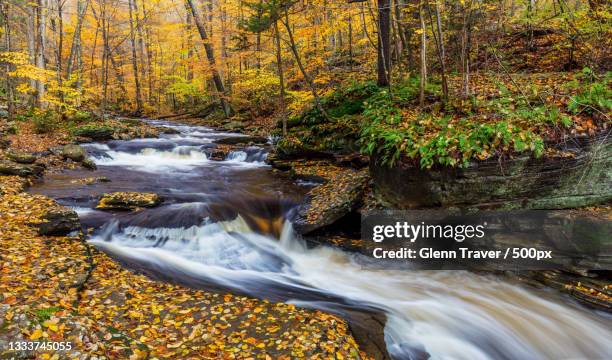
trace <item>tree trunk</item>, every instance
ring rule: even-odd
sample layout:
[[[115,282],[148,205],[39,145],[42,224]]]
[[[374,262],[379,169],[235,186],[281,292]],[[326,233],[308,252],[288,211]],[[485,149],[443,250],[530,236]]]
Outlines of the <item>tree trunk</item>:
[[[349,13],[347,18],[348,24],[348,39],[349,59],[349,66],[351,71],[353,71],[354,54],[353,51],[353,34],[352,19],[352,15],[353,14]]]
[[[146,76],[146,62],[144,44],[144,38],[142,28],[142,22],[140,18],[140,13],[138,7],[138,0],[132,0],[133,9],[134,13],[134,24],[136,31],[135,36],[136,34],[137,51],[139,60],[140,78],[141,83],[145,82]],[[141,86],[141,92],[144,93],[144,90]],[[146,98],[143,95],[142,98]]]
[[[206,30],[199,14],[199,11],[193,0],[186,0],[191,10],[193,18],[201,38],[204,43],[205,50],[208,61],[211,68],[213,80],[216,89],[219,94],[222,107],[226,117],[230,116],[232,112],[231,106],[230,105],[225,98],[226,93],[224,85],[220,75],[216,67],[216,63],[213,49],[211,44],[210,44]]]
[[[151,103],[153,98],[153,73],[151,43],[151,34],[149,26],[145,23],[144,25],[145,29],[144,33],[147,67],[148,96],[147,98],[149,103]],[[142,4],[143,14],[143,19],[147,19],[146,2],[143,0]]]
[[[317,108],[326,119],[330,119],[327,113],[324,109],[321,102],[320,98],[316,90],[315,85],[313,80],[304,67],[295,42],[289,20],[288,10],[285,7],[284,11],[285,21],[283,21],[283,24],[287,30],[289,38],[290,46],[291,50],[293,54],[299,69],[305,79],[309,85],[315,101]]]
[[[62,57],[63,53],[63,17],[63,12],[64,0],[57,0],[57,6],[58,28],[58,38],[56,58],[57,60],[57,79],[58,83],[59,91],[58,91],[61,103],[64,103],[63,78],[63,61]],[[59,111],[64,111],[61,107]]]
[[[13,82],[9,74],[12,70],[11,64],[7,62],[5,67],[6,85],[7,94],[8,118],[9,122],[13,120],[15,112],[15,92]],[[10,8],[8,3],[3,3],[0,9],[4,18],[5,52],[12,52],[11,26],[10,19]]]
[[[36,33],[36,15],[37,13],[36,6],[33,4],[27,7],[27,17],[26,21],[27,33],[27,38],[28,52],[31,64],[36,64],[37,55],[36,48],[37,38]],[[29,81],[31,89],[37,89],[37,84],[34,79],[30,79]],[[36,102],[36,97],[34,96],[30,98],[30,103],[32,104]]]
[[[449,99],[448,83],[447,78],[445,62],[445,51],[443,34],[441,28],[441,16],[440,12],[439,3],[435,0],[435,8],[436,22],[437,26],[434,30],[433,20],[431,17],[431,11],[429,10],[431,27],[437,47],[437,52],[440,64],[441,70],[442,85],[443,95],[443,99],[444,103],[447,103]]]
[[[36,66],[43,70],[46,68],[45,54],[46,44],[46,0],[37,0],[37,28],[36,61]],[[46,102],[44,101],[45,91],[45,86],[44,82],[40,80],[36,80],[36,101],[38,106],[42,108],[46,107]]]
[[[282,64],[281,41],[279,29],[278,20],[274,22],[274,27],[276,47],[276,59],[279,79],[280,95],[281,118],[282,120],[282,130],[283,136],[287,136],[287,122],[285,104],[285,89],[283,69]]]
[[[77,23],[75,28],[73,37],[68,61],[67,66],[67,77],[70,78],[74,67],[74,60],[77,52],[81,45],[81,34],[82,24],[90,2],[90,0],[85,0],[85,3],[83,4],[82,0],[78,0],[77,7]]]
[[[136,114],[142,114],[143,105],[141,92],[139,75],[137,54],[136,45],[136,40],[133,11],[133,3],[137,0],[128,0],[129,12],[130,36],[131,50],[133,70],[134,74],[134,78],[136,93],[136,101],[137,105]]]
[[[419,15],[421,34],[421,65],[419,95],[419,103],[422,108],[424,106],[425,98],[425,90],[427,79],[427,57],[426,50],[427,52],[426,41],[427,40],[426,33],[426,29],[423,5],[422,0],[419,9]]]
[[[463,93],[465,97],[470,95],[469,81],[470,75],[470,43],[469,45],[470,37],[470,29],[469,29],[471,18],[471,12],[464,8],[463,22],[462,26],[461,41],[461,53],[463,80]],[[469,2],[467,6],[472,7]]]
[[[391,67],[390,40],[390,0],[378,0],[378,44],[377,48],[378,52],[377,65],[377,82],[379,87],[389,86],[390,82]]]

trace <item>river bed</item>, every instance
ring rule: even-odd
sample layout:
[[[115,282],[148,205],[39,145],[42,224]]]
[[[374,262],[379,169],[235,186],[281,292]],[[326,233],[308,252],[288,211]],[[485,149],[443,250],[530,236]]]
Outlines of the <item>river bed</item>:
[[[612,359],[612,323],[610,316],[592,311],[555,292],[531,288],[494,275],[481,275],[463,271],[401,271],[368,266],[371,260],[360,255],[325,246],[310,247],[292,231],[291,223],[283,221],[310,188],[276,173],[265,164],[266,148],[248,147],[230,153],[224,161],[209,160],[214,140],[236,134],[222,133],[205,127],[181,125],[160,121],[150,121],[153,125],[171,127],[177,134],[166,134],[157,139],[141,139],[84,145],[99,168],[95,171],[72,170],[46,176],[45,181],[33,187],[31,191],[48,195],[77,210],[83,224],[95,229],[89,242],[127,266],[160,279],[209,290],[232,291],[275,301],[286,301],[301,306],[342,313],[348,309],[373,309],[386,313],[385,340],[388,353],[396,359],[413,359],[428,353],[434,359]],[[114,191],[156,192],[164,197],[164,204],[156,208],[130,213],[98,211],[94,209],[99,194]],[[73,179],[105,176],[111,181],[86,185],[74,184]],[[280,231],[280,236],[261,230],[275,228]]]

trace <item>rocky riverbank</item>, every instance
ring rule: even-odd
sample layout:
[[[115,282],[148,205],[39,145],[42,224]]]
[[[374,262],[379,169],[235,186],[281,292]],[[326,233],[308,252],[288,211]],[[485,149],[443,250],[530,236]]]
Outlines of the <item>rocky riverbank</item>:
[[[18,357],[118,358],[232,358],[357,358],[384,357],[387,351],[371,345],[366,331],[360,330],[362,346],[357,344],[346,321],[328,313],[298,308],[289,304],[269,302],[232,294],[202,291],[157,281],[124,268],[114,260],[89,245],[74,218],[74,212],[61,206],[45,196],[28,194],[25,190],[36,174],[0,175],[0,212],[3,224],[0,234],[2,265],[0,276],[0,357],[15,356],[15,352],[6,352],[10,341],[68,341],[73,349],[54,353],[50,351],[19,351]],[[10,144],[3,154],[10,152],[33,154],[43,169],[38,175],[80,165],[82,163],[48,149],[59,148],[75,139],[68,136],[57,138],[35,134],[26,128],[8,136]],[[378,324],[381,330],[376,333],[382,336],[382,324]],[[57,219],[62,210],[65,216]],[[56,226],[50,229],[53,220]]]

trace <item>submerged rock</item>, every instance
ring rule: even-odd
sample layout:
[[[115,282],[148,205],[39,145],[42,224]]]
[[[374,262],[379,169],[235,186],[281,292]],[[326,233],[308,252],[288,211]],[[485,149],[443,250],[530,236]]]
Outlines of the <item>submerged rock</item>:
[[[14,175],[23,177],[40,175],[44,171],[43,167],[35,164],[31,165],[21,164],[11,161],[5,160],[0,160],[0,175]]]
[[[98,183],[104,183],[112,181],[106,177],[102,176],[103,177],[90,177],[86,178],[76,179],[69,181],[73,184],[90,185]]]
[[[94,161],[90,158],[85,158],[82,162],[82,166],[90,170],[96,170],[97,168],[97,166]]]
[[[160,204],[163,200],[158,194],[152,193],[126,192],[115,192],[113,193],[104,194],[96,207],[97,209],[106,210],[132,210],[145,207],[154,207]]]
[[[86,160],[85,159],[87,155],[86,150],[82,147],[78,145],[74,144],[68,144],[63,147],[61,154],[64,158],[70,159],[77,162],[82,162],[80,161]]]
[[[62,206],[58,206],[48,210],[43,216],[42,218],[44,222],[37,224],[40,235],[55,235],[57,236],[66,235],[73,231],[77,230],[81,227],[78,215],[74,210]]]

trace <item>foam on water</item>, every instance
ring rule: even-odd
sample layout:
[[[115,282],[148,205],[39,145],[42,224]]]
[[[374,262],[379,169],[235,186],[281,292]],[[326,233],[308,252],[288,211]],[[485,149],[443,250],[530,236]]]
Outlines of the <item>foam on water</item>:
[[[110,166],[119,166],[147,172],[156,172],[165,171],[170,169],[181,170],[189,170],[195,167],[204,165],[208,163],[207,156],[196,147],[182,146],[178,146],[169,151],[162,151],[151,148],[146,148],[135,154],[110,150],[105,153],[106,156],[94,156],[94,160],[97,165]]]
[[[557,297],[533,291],[497,278],[463,271],[430,271],[368,270],[360,256],[328,247],[307,248],[294,234],[289,223],[285,224],[280,241],[251,231],[243,219],[239,217],[231,221],[174,229],[130,227],[121,230],[112,224],[91,240],[94,245],[120,258],[162,269],[168,273],[202,279],[256,296],[265,296],[266,289],[279,288],[324,292],[346,298],[350,301],[383,309],[388,315],[385,336],[389,352],[396,358],[409,358],[415,349],[424,349],[435,359],[593,359],[612,358],[612,330],[609,323],[605,323],[584,309],[561,302]],[[293,302],[301,306],[320,307],[320,303],[294,298]]]

